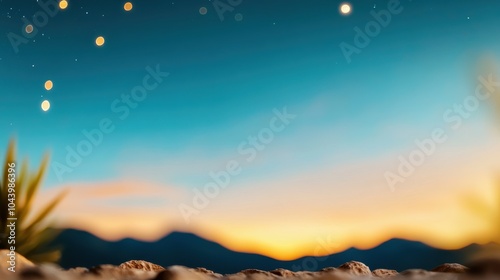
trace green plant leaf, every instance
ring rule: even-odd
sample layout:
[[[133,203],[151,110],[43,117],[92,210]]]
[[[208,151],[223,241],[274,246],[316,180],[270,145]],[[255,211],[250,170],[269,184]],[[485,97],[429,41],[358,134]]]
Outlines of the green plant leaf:
[[[0,179],[0,249],[8,248],[6,230],[7,232],[8,204],[8,163],[16,162],[16,187],[15,191],[16,197],[16,215],[18,222],[16,233],[16,251],[32,261],[37,262],[56,262],[61,256],[60,248],[49,248],[48,244],[50,244],[61,231],[50,228],[50,224],[47,220],[50,214],[65,196],[67,191],[64,191],[59,194],[37,213],[32,213],[32,208],[37,194],[40,189],[41,183],[48,165],[49,159],[48,153],[45,155],[38,169],[34,174],[30,174],[27,159],[22,162],[19,170],[19,166],[15,159],[15,141],[11,140],[8,146],[3,169],[2,179]]]

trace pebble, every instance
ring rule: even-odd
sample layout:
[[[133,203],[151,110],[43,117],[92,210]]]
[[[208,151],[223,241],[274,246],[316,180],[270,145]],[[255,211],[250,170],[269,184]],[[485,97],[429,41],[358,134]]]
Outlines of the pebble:
[[[371,275],[371,272],[369,267],[364,264],[360,262],[355,261],[351,261],[346,263],[345,263],[338,267],[338,269],[343,270],[352,274],[357,275]]]

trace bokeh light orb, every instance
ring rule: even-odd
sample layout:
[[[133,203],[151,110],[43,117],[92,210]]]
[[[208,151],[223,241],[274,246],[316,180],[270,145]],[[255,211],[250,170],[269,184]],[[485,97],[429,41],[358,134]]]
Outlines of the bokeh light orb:
[[[47,80],[44,85],[45,89],[48,91],[52,89],[53,87],[53,82],[51,80]]]
[[[104,37],[100,36],[96,38],[95,43],[96,45],[100,47],[104,45],[105,41]]]
[[[202,7],[199,9],[199,13],[202,15],[206,15],[208,11],[206,7]]]
[[[65,0],[63,0],[59,2],[59,8],[63,10],[67,8],[68,6],[68,2]]]
[[[126,2],[124,5],[124,10],[127,11],[127,12],[132,10],[133,8],[133,4],[130,2]]]
[[[46,112],[47,111],[50,109],[50,105],[51,106],[49,101],[48,100],[44,100],[41,104],[41,109]]]
[[[34,25],[28,24],[25,28],[25,32],[28,34],[32,33],[34,29],[33,26]]]
[[[340,6],[340,11],[343,15],[347,15],[351,13],[352,9],[351,5],[348,3],[342,3]]]

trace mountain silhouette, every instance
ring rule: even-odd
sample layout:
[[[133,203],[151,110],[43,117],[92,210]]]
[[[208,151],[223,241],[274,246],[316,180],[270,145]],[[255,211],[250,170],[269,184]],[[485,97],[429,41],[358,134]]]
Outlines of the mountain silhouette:
[[[343,252],[321,257],[305,257],[290,261],[281,261],[263,255],[237,252],[228,249],[217,243],[202,238],[192,233],[174,232],[155,242],[144,242],[128,238],[119,241],[111,242],[103,240],[87,232],[71,229],[65,229],[52,244],[62,246],[62,256],[59,264],[64,268],[81,267],[91,267],[102,264],[112,264],[116,265],[131,260],[146,260],[163,266],[180,265],[191,267],[203,267],[221,273],[233,273],[250,268],[269,270],[277,268],[283,268],[291,270],[318,270],[325,267],[336,267],[348,261],[355,260],[363,262],[372,269],[381,268],[388,268],[400,271],[413,268],[431,269],[440,264],[453,262],[464,263],[468,254],[478,247],[473,245],[457,250],[443,250],[434,248],[419,242],[410,241],[399,239],[392,239],[370,250],[349,249]]]

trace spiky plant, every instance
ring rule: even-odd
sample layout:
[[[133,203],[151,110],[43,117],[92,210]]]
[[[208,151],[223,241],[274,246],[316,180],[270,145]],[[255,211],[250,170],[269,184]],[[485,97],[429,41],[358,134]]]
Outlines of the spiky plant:
[[[479,74],[483,79],[488,81],[492,80],[491,84],[487,86],[490,93],[489,103],[496,114],[496,126],[499,127],[500,121],[500,88],[497,84],[499,77],[497,69],[497,64],[492,56],[485,56],[480,62]],[[494,196],[495,200],[493,205],[488,206],[479,200],[469,199],[469,206],[478,214],[489,219],[493,228],[493,230],[496,234],[493,238],[495,243],[500,244],[500,180],[498,180],[496,187],[495,185]]]
[[[470,195],[464,198],[465,203],[468,208],[475,214],[482,219],[483,219],[490,225],[492,234],[490,241],[500,244],[500,181],[495,187],[493,195],[494,199],[493,203],[489,203],[483,199],[474,195]]]
[[[49,156],[45,155],[40,166],[36,172],[30,173],[27,160],[23,161],[19,170],[16,160],[15,145],[15,141],[11,140],[8,147],[5,162],[3,168],[3,177],[0,182],[0,249],[9,249],[11,246],[15,246],[15,251],[34,262],[56,262],[60,257],[60,249],[48,246],[60,232],[48,226],[47,217],[64,197],[65,192],[61,193],[37,213],[33,213],[33,204],[40,187],[48,162]],[[15,239],[15,244],[8,244],[10,231],[7,226],[12,221],[16,222]],[[12,195],[9,197],[9,183],[11,187],[15,184],[15,210],[13,213],[9,208],[9,203],[13,202]],[[8,218],[17,218],[17,220],[12,220]],[[15,174],[15,176],[10,176],[7,174]],[[15,167],[11,164],[14,163]]]

